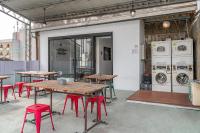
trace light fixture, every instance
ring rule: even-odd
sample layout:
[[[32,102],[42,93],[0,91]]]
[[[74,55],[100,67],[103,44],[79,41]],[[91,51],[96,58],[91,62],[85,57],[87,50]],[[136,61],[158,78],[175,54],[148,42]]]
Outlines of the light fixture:
[[[47,25],[46,20],[46,8],[42,9],[44,10],[44,15],[43,26],[45,27]]]
[[[163,28],[167,29],[167,27],[168,29],[171,25],[170,21],[163,21]]]
[[[131,16],[135,16],[136,11],[134,9],[134,1],[132,1],[132,7],[130,11]]]

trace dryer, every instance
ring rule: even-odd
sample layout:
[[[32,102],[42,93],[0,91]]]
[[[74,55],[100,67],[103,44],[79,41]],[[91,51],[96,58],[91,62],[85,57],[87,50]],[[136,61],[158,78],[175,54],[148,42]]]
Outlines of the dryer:
[[[189,91],[189,85],[191,80],[193,80],[193,57],[175,57],[177,58],[173,58],[172,73],[172,80],[173,78],[172,82],[173,88],[172,87],[173,92],[182,93],[188,93]]]
[[[188,39],[182,40],[173,40],[172,43],[172,58],[177,57],[183,57],[181,56],[188,57],[193,57],[193,40],[189,38]]]
[[[171,58],[165,57],[167,58],[154,58],[153,62],[152,63],[152,91],[160,91],[171,92]]]
[[[152,60],[155,58],[170,57],[171,57],[171,40],[166,40],[168,41],[155,41],[151,43],[152,58]]]

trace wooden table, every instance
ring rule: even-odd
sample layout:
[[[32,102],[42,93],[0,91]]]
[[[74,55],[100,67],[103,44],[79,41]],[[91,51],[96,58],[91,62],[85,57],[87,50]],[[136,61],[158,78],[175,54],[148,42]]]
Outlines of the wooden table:
[[[31,80],[29,81],[32,82],[32,77],[40,77],[41,79],[41,77],[46,79],[50,79],[51,76],[54,78],[55,75],[59,73],[57,72],[53,72],[39,71],[27,71],[23,72],[16,72],[16,74],[20,75],[20,80],[21,82],[23,77],[27,77]]]
[[[90,81],[90,83],[93,79],[94,81],[95,79],[96,83],[101,83],[108,84],[109,85],[110,93],[110,98],[109,96],[110,102],[113,102],[111,101],[117,98],[115,97],[113,97],[113,95],[112,90],[114,92],[114,96],[116,96],[115,93],[114,86],[113,88],[112,82],[115,77],[117,77],[117,75],[113,75],[99,74],[96,74],[92,75],[86,76],[83,78],[91,80]],[[106,88],[105,91],[105,96],[107,99],[106,92]]]
[[[93,75],[85,76],[86,79],[95,80],[97,81],[95,82],[100,82],[109,81],[113,80],[116,76],[117,78],[117,75],[113,75],[99,74],[95,74]]]
[[[1,94],[0,100],[0,104],[6,103],[4,102],[3,101],[3,80],[7,79],[8,78],[10,77],[6,76],[0,76],[0,83],[1,87],[0,96]]]
[[[88,97],[90,97],[100,95],[103,90],[103,89],[107,87],[107,85],[101,84],[94,84],[79,82],[70,82],[66,84],[68,85],[60,85],[57,80],[49,80],[47,81],[35,83],[29,83],[25,84],[25,86],[29,86],[34,87],[35,93],[34,99],[35,105],[37,102],[37,95],[38,89],[42,88],[43,89],[49,92],[50,92],[50,106],[52,111],[53,111],[52,104],[52,94],[55,93],[72,94],[80,95],[85,97],[85,105]],[[84,108],[85,112],[84,116],[84,133],[86,133],[90,130],[97,125],[101,123],[106,123],[102,121],[98,121],[98,115],[97,117],[94,125],[89,128],[88,129],[87,122],[87,111],[86,106]]]

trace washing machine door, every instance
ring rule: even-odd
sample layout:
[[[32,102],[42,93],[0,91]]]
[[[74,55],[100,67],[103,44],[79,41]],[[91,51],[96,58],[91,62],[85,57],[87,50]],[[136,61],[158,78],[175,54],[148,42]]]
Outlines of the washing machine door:
[[[189,76],[188,75],[184,73],[181,73],[177,75],[176,79],[177,83],[181,85],[185,85],[189,83]]]
[[[163,84],[167,82],[167,75],[164,73],[159,73],[157,74],[156,74],[155,78],[157,83],[159,84]]]

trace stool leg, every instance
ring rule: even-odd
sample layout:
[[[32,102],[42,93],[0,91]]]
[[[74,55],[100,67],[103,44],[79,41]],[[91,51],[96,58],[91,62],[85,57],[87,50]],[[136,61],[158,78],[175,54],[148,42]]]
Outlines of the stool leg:
[[[19,92],[19,97],[21,97],[23,89],[23,85],[19,84],[18,86]]]
[[[75,103],[75,107],[76,117],[78,117],[78,99],[74,100]]]
[[[66,106],[68,97],[66,95],[65,103],[64,101],[64,106],[62,114],[64,115],[64,113]]]
[[[55,129],[52,116],[52,112],[49,107],[50,119],[51,119],[52,129],[55,130]]]
[[[27,114],[27,110],[25,113],[23,124],[21,129],[21,133],[23,133],[24,126],[26,121]]]
[[[4,88],[4,101],[5,103],[7,98],[8,92],[8,88]]]
[[[112,84],[112,88],[114,95],[115,97],[116,95],[115,90],[113,85]]]
[[[99,102],[97,102],[97,111],[98,117],[98,121],[101,121],[101,103]]]
[[[31,97],[30,96],[31,87],[29,86],[27,86],[27,98]]]
[[[37,112],[35,113],[35,117],[36,127],[37,133],[40,133],[41,119],[41,113]]]

